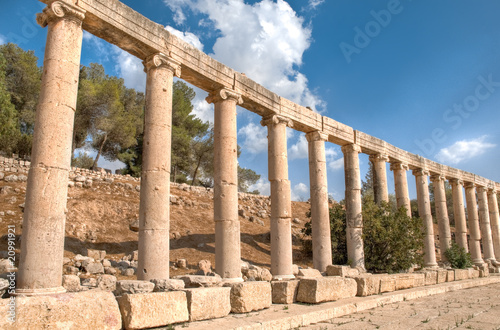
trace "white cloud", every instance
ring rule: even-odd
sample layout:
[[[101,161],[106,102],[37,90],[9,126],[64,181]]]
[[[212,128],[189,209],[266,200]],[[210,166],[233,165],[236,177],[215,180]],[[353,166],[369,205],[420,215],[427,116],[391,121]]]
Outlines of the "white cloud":
[[[139,58],[136,57],[117,47],[116,46],[113,50],[116,56],[116,64],[115,69],[121,76],[124,79],[126,87],[135,89],[141,92],[145,92],[146,78],[146,74],[144,71],[144,66]]]
[[[0,45],[2,45],[6,43],[6,37],[4,35],[0,34]]]
[[[212,105],[208,103],[203,99],[199,99],[195,98],[193,101],[193,109],[192,114],[193,114],[204,122],[208,121],[209,123],[213,124],[214,122],[214,118],[213,105]]]
[[[308,143],[304,133],[302,133],[299,137],[297,143],[291,146],[288,151],[288,156],[289,160],[298,159],[303,159],[308,158]]]
[[[441,149],[436,155],[436,159],[440,162],[447,164],[457,164],[464,161],[472,159],[485,153],[489,149],[496,147],[496,145],[491,143],[485,142],[487,135],[471,140],[466,140],[458,141],[449,147]]]
[[[251,122],[249,124],[243,127],[238,131],[238,135],[243,137],[244,139],[241,145],[242,149],[249,152],[253,154],[258,154],[267,150],[268,143],[267,134],[267,128],[260,125],[257,125]]]
[[[323,3],[324,3],[325,0],[309,0],[309,6],[311,9],[315,9],[320,5]]]
[[[178,37],[186,42],[190,44],[199,50],[202,51],[204,46],[196,35],[190,32],[183,32],[176,29],[170,26],[166,26],[165,29],[166,30],[172,34]]]
[[[309,198],[310,192],[308,187],[303,183],[300,183],[296,185],[291,189],[291,199],[294,201],[307,201]]]
[[[252,5],[246,3],[242,0],[208,0],[168,1],[164,0],[165,4],[173,10],[180,21],[184,22],[186,18],[182,8],[188,8],[194,11],[206,14],[220,34],[213,47],[213,57],[232,68],[244,73],[249,77],[267,88],[280,95],[304,106],[308,106],[319,111],[324,110],[326,103],[317,96],[307,86],[308,82],[307,77],[298,71],[301,64],[304,52],[309,48],[311,40],[311,29],[304,25],[304,19],[298,16],[288,3],[283,0],[263,0]]]
[[[338,159],[340,153],[335,149],[333,148],[326,148],[325,151],[326,160],[328,169],[335,171],[343,168],[344,164],[344,160],[343,156],[339,158]]]
[[[111,45],[105,41],[95,36],[84,30],[83,33],[83,42],[91,46],[93,50],[94,53],[99,57],[99,61],[102,62],[106,62],[110,60],[109,55],[111,52]]]
[[[257,182],[249,187],[248,191],[252,191],[257,190],[259,191],[261,195],[265,195],[269,196],[270,194],[270,183],[267,178],[263,177],[261,177]]]
[[[163,0],[164,3],[174,12],[174,16],[173,18],[175,23],[180,25],[184,23],[186,19],[186,17],[182,9],[183,5],[187,5],[186,4],[191,1],[181,0]]]

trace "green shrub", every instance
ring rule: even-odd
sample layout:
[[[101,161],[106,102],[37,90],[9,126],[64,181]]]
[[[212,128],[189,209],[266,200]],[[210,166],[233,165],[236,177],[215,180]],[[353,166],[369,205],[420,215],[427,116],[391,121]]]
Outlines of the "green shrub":
[[[472,259],[470,253],[466,252],[465,249],[454,242],[452,242],[451,247],[445,251],[444,255],[448,260],[453,268],[459,269],[463,269],[471,267],[473,266]]]

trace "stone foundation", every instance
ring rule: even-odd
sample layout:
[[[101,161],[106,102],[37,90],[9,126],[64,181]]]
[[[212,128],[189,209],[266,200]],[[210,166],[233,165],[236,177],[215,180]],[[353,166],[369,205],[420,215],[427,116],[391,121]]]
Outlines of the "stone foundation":
[[[231,288],[227,287],[221,287],[219,288],[206,288],[186,289],[187,301],[189,313],[189,321],[194,321],[224,317],[231,312],[231,307],[230,296]]]
[[[275,281],[271,282],[272,290],[272,304],[291,304],[297,301],[297,294],[298,290],[299,282],[298,280],[293,280],[289,281]]]
[[[325,277],[321,278],[309,278],[300,280],[297,297],[297,301],[307,303],[317,303],[340,300],[338,299],[348,298],[356,296],[357,290],[357,284],[355,280],[351,278],[329,277]]]
[[[230,294],[231,308],[231,313],[245,313],[253,311],[265,309],[270,307],[272,303],[272,293],[271,284],[268,282],[256,282],[246,282],[235,284],[228,284],[231,288]]]

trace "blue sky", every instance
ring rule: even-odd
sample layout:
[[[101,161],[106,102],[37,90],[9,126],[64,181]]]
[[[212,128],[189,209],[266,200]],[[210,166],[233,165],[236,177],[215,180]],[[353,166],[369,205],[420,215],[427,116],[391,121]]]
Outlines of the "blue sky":
[[[232,68],[238,70],[277,93],[356,129],[385,140],[390,144],[457,168],[469,171],[500,182],[499,164],[500,70],[500,1],[449,0],[435,1],[387,0],[379,1],[319,0],[261,1],[237,0],[128,0],[123,2]],[[37,0],[5,1],[0,22],[0,43],[15,42],[25,49],[34,50],[42,65],[46,31],[35,24],[35,14],[45,6]],[[145,78],[140,61],[111,45],[85,33],[81,64],[102,63],[108,73],[122,76],[129,87],[144,89]],[[238,112],[238,142],[242,147],[241,166],[252,168],[263,177],[255,187],[268,194],[266,129],[260,126],[258,116],[243,109]],[[306,141],[303,134],[289,130],[289,172],[294,199],[308,199],[309,179]],[[337,200],[344,197],[344,179],[342,154],[338,146],[327,144],[328,177],[329,191]],[[212,106],[205,103],[206,92],[196,89],[195,111],[202,120],[213,120]],[[410,195],[414,199],[416,194],[413,176],[408,172]],[[360,155],[363,178],[368,167],[368,156]],[[388,170],[389,190],[394,191],[392,173]],[[103,167],[114,166],[102,162]]]

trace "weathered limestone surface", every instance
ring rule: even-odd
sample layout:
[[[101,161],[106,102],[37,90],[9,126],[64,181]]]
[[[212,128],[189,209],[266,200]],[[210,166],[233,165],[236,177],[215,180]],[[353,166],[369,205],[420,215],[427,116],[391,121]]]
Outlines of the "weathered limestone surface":
[[[242,282],[240,242],[240,226],[238,214],[238,172],[236,105],[242,103],[241,95],[229,89],[221,89],[212,93],[207,97],[207,101],[214,104],[214,210],[215,232],[215,263],[216,273],[222,276],[225,281],[236,282]]]
[[[423,220],[425,229],[424,244],[424,267],[437,267],[435,248],[434,235],[433,221],[431,209],[428,182],[427,178],[430,172],[420,169],[416,169],[412,172],[416,180],[416,185],[419,216]]]
[[[452,179],[448,181],[451,183],[452,187],[453,204],[455,224],[455,239],[457,244],[468,252],[469,251],[467,241],[467,228],[465,212],[465,208],[463,198],[463,181],[456,179]]]
[[[16,297],[16,322],[12,324],[8,322],[7,315],[9,299],[0,299],[0,309],[2,316],[0,319],[0,328],[5,330],[10,329],[42,329],[51,328],[74,329],[121,329],[122,325],[122,320],[118,304],[113,294],[109,292],[93,290],[91,291],[76,293],[68,293],[31,297],[26,297],[20,296]]]
[[[340,299],[353,297],[356,296],[357,290],[357,284],[355,280],[351,278],[331,277],[324,277],[322,278],[309,278],[300,280],[297,297],[297,301],[308,303],[318,303],[330,301],[335,301]]]
[[[272,291],[271,284],[268,282],[253,281],[255,282],[248,282],[233,284],[225,284],[231,287],[230,297],[231,301],[231,313],[246,313],[271,307],[272,301]]]
[[[116,283],[116,294],[119,295],[125,294],[129,294],[148,293],[153,292],[155,285],[154,283],[148,281],[136,280],[121,280]]]
[[[479,218],[481,230],[483,252],[485,261],[495,261],[494,246],[493,246],[491,225],[490,222],[490,215],[488,206],[487,189],[484,187],[479,187],[477,191],[478,195]]]
[[[176,323],[189,321],[189,316],[186,293],[179,291],[173,291],[171,292],[164,292],[137,294],[125,294],[117,299],[120,309],[123,321],[123,327],[126,329],[142,329],[163,326]]]
[[[318,277],[322,277],[322,275],[319,270],[315,269],[299,269],[299,271],[297,277],[314,277],[312,278]]]
[[[144,63],[147,74],[146,89],[146,106],[144,124],[143,159],[141,181],[139,215],[139,233],[137,279],[141,280],[169,279],[169,243],[170,213],[169,204],[170,191],[171,139],[173,75],[179,76],[180,64],[163,54],[154,54],[146,59]]]
[[[272,291],[272,304],[291,304],[296,302],[297,295],[299,282],[298,280],[291,280],[287,281],[271,281]]]
[[[332,259],[331,246],[330,223],[328,198],[327,179],[326,157],[325,152],[325,142],[329,137],[325,134],[317,131],[306,134],[308,142],[310,183],[312,236],[313,256],[313,264],[315,268],[322,272],[326,271],[327,266],[331,264]]]
[[[292,127],[292,122],[288,119],[281,116],[273,115],[262,120],[261,124],[268,127],[268,164],[269,180],[271,184],[271,272],[274,279],[287,279],[294,278],[292,267],[293,262],[292,257],[291,222],[291,193],[290,182],[288,179],[288,170],[287,147],[286,127]]]
[[[37,16],[38,23],[43,27],[48,27],[41,87],[36,114],[31,160],[31,167],[29,172],[23,220],[23,235],[16,293],[30,295],[65,292],[62,282],[62,273],[68,182],[68,174],[70,170],[74,116],[76,106],[83,30],[81,26],[86,12],[69,4],[57,2],[44,9],[43,13]]]
[[[433,270],[424,270],[420,272],[425,275],[425,285],[433,285],[437,284],[437,271]]]
[[[385,276],[381,278],[380,285],[380,293],[388,292],[392,292],[396,290],[396,279],[392,276]]]
[[[451,233],[448,214],[446,202],[445,183],[446,178],[441,175],[434,175],[430,177],[434,185],[435,206],[436,212],[436,216],[438,224],[439,232],[439,243],[441,256],[441,260],[443,261],[447,260],[445,256],[445,251],[451,247]]]
[[[455,276],[454,274],[455,281],[464,280],[469,279],[469,270],[467,269],[455,269],[454,272]]]
[[[399,162],[391,164],[390,169],[394,172],[395,190],[396,197],[397,203],[397,207],[399,208],[404,206],[406,208],[408,217],[411,217],[411,208],[408,188],[407,177],[407,170],[409,169],[407,164]]]
[[[362,231],[363,227],[361,199],[361,182],[359,164],[359,157],[358,155],[362,148],[355,144],[350,144],[352,145],[343,146],[342,151],[344,155],[345,185],[346,189],[345,194],[346,207],[347,225],[346,233],[347,237],[347,243],[348,257],[352,262],[351,266],[356,267],[365,268],[364,252],[363,248]]]
[[[469,248],[473,263],[479,265],[483,264],[484,262],[481,255],[481,235],[479,225],[477,206],[476,197],[476,193],[475,184],[468,181],[465,185],[465,190],[467,207],[468,219],[468,225],[470,236],[469,244]]]
[[[340,276],[342,277],[351,276],[351,277],[359,275],[359,270],[355,268],[351,268],[350,266],[334,265],[328,265],[327,268],[326,272],[327,276]]]
[[[354,276],[350,277],[356,281],[357,285],[357,291],[356,295],[362,297],[378,294],[380,293],[380,287],[381,277],[386,275],[361,274],[361,275]]]
[[[383,201],[388,202],[389,200],[387,178],[386,163],[390,161],[387,155],[379,154],[374,155],[370,155],[369,160],[372,162],[374,171],[373,180],[374,200],[377,204]]]
[[[177,279],[184,281],[185,285],[186,288],[209,287],[217,287],[222,286],[222,280],[220,276],[212,276],[192,275],[181,275],[174,277]]]
[[[435,272],[437,272],[437,282],[438,284],[443,283],[447,281],[447,275],[448,271],[444,269],[439,269]]]
[[[193,321],[223,317],[229,314],[231,310],[230,295],[231,287],[219,287],[217,288],[206,288],[186,289],[187,301],[189,313],[189,321]]]

